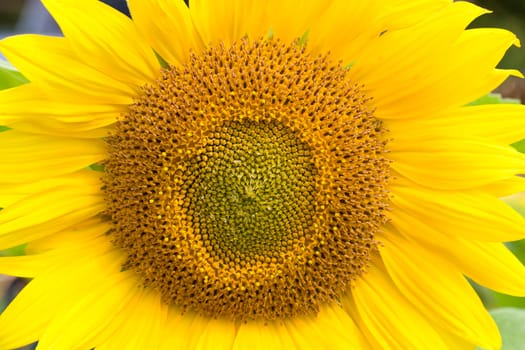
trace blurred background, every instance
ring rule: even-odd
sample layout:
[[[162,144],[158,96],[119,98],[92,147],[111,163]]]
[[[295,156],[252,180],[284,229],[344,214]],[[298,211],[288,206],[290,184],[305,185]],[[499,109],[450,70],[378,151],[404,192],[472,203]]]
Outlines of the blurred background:
[[[59,29],[54,21],[49,15],[38,0],[0,0],[0,39],[7,36],[24,33],[39,33],[49,35],[60,35]],[[470,27],[498,27],[510,30],[520,37],[525,45],[525,0],[470,0],[480,6],[492,10],[492,14],[483,16],[476,20]],[[525,308],[525,298],[515,298],[490,291],[478,286],[475,286],[483,301],[489,309],[508,306]],[[25,280],[0,275],[0,312],[5,308],[11,299],[22,289],[26,282]],[[496,90],[505,97],[515,98],[525,104],[525,79],[510,78]],[[513,68],[525,73],[525,51],[518,48],[511,48],[500,65],[501,68]],[[505,198],[507,202],[525,216],[525,194]],[[525,242],[513,242],[508,244],[521,261],[525,263]],[[103,0],[108,4],[129,15],[125,0]],[[18,247],[9,251],[0,252],[0,255],[16,255],[23,254],[23,247]]]

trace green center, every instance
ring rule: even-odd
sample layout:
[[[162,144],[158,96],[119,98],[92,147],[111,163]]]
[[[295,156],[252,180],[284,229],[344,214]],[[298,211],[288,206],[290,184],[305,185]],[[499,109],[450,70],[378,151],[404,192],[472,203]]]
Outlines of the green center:
[[[253,256],[260,255],[278,257],[280,252],[286,249],[288,241],[301,236],[312,223],[312,217],[315,187],[315,168],[312,162],[312,155],[307,145],[300,141],[292,130],[276,122],[256,122],[247,120],[243,122],[230,122],[217,129],[208,140],[201,154],[192,159],[184,174],[184,184],[181,190],[185,199],[183,206],[189,212],[194,230],[208,237],[206,241],[215,253],[223,257]]]

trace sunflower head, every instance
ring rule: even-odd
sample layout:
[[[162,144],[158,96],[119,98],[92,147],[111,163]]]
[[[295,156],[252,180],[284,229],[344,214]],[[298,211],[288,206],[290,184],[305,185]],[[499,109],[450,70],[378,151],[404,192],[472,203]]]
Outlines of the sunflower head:
[[[502,344],[496,326],[465,277],[502,292],[525,296],[525,269],[502,243],[525,237],[525,220],[498,198],[524,189],[525,157],[508,145],[524,137],[522,105],[467,105],[499,85],[508,75],[520,73],[495,68],[507,48],[519,41],[505,29],[464,29],[485,10],[469,3],[444,0],[222,1],[194,0],[189,7],[179,0],[129,0],[131,19],[96,0],[42,0],[62,29],[64,37],[20,36],[0,40],[0,50],[30,80],[28,84],[0,92],[0,122],[12,129],[0,134],[4,161],[0,166],[0,249],[26,244],[26,256],[0,258],[0,272],[33,279],[0,316],[0,349],[18,347],[38,340],[40,349],[260,349],[443,349],[499,348]],[[93,171],[93,164],[103,165],[103,172]]]
[[[228,48],[222,43],[200,54],[191,54],[187,65],[167,68],[155,84],[145,86],[141,95],[117,123],[114,134],[107,139],[109,148],[104,181],[109,213],[114,225],[111,235],[115,244],[127,253],[126,267],[141,273],[145,285],[158,289],[166,302],[215,317],[273,320],[317,313],[321,305],[335,299],[365,270],[376,247],[375,233],[385,221],[389,168],[385,153],[384,129],[375,117],[369,100],[357,84],[346,78],[347,69],[332,62],[329,55],[314,56],[296,41],[286,45],[277,39],[259,39],[254,41],[244,38]]]

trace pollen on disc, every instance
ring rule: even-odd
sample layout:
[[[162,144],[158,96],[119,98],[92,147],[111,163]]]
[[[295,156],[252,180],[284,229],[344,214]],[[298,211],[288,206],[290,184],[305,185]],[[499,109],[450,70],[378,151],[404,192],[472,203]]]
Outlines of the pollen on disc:
[[[109,156],[105,163],[104,188],[108,216],[112,219],[111,240],[128,256],[124,268],[136,271],[142,285],[159,291],[165,303],[205,315],[242,321],[250,319],[275,320],[316,314],[322,305],[333,301],[366,271],[371,257],[377,249],[376,233],[386,221],[385,211],[388,207],[389,164],[384,155],[386,150],[385,130],[373,113],[372,103],[359,86],[348,78],[348,69],[330,60],[330,55],[315,56],[297,42],[286,44],[276,39],[243,40],[228,47],[218,43],[201,54],[191,53],[185,66],[165,69],[157,82],[143,87],[142,93],[118,121],[114,133],[107,138]]]

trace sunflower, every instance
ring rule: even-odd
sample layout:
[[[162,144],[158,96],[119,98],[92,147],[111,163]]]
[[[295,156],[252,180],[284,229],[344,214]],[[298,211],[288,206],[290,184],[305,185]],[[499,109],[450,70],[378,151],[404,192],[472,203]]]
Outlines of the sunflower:
[[[464,29],[486,11],[470,3],[445,0],[221,1],[192,0],[188,7],[180,0],[129,0],[131,19],[95,0],[43,0],[65,37],[22,35],[0,41],[2,52],[31,82],[0,93],[0,122],[12,129],[1,134],[0,250],[25,244],[25,256],[0,257],[0,272],[32,280],[0,316],[0,349],[8,349],[39,341],[38,349],[475,349],[500,349],[498,329],[465,277],[503,293],[525,296],[525,269],[502,243],[525,237],[525,221],[499,198],[524,190],[525,157],[508,145],[525,137],[522,105],[467,105],[519,71],[495,69],[508,46],[520,44],[512,33],[498,29]]]

